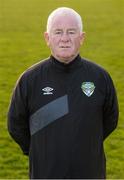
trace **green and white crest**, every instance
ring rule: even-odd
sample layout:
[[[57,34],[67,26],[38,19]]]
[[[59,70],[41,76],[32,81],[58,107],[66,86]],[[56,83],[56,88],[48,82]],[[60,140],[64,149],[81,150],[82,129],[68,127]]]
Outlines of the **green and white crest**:
[[[89,97],[92,95],[95,89],[95,86],[93,82],[83,82],[81,86],[81,88],[85,95]]]

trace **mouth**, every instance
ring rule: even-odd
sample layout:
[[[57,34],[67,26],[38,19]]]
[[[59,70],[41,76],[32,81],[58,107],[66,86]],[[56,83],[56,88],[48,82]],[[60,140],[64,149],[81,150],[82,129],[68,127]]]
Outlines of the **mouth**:
[[[60,48],[65,49],[69,49],[71,47],[69,46],[60,46]]]

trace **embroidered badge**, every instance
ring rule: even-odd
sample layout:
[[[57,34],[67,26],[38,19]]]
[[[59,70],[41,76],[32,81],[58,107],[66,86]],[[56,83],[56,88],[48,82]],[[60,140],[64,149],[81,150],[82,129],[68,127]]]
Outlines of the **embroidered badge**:
[[[95,86],[93,82],[83,82],[81,86],[81,88],[85,95],[89,97],[92,95],[95,89]]]

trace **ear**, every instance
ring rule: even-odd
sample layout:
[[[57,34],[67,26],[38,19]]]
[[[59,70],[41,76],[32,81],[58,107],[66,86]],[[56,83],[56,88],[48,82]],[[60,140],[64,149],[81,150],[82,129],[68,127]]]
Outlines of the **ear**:
[[[85,34],[87,33],[83,32],[80,34],[80,45],[82,45],[84,41],[85,37]]]
[[[48,47],[49,45],[49,36],[48,32],[44,32],[44,37],[47,44]]]

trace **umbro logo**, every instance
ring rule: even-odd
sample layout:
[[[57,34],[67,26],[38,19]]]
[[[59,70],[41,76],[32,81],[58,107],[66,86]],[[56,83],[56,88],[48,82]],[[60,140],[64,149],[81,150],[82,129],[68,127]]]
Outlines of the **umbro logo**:
[[[52,92],[54,89],[50,87],[46,87],[42,89],[43,93],[43,95],[50,95],[54,93]]]

